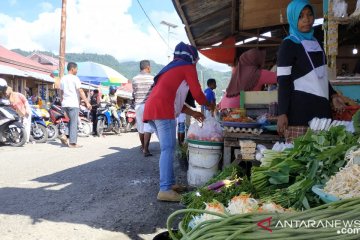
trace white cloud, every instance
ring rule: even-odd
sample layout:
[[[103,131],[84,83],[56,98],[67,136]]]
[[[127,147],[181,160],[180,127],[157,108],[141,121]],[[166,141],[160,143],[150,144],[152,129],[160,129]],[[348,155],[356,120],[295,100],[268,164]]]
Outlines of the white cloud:
[[[50,12],[54,8],[52,4],[48,2],[42,2],[39,4],[40,10],[41,8],[43,12]]]
[[[168,62],[168,49],[166,45],[152,26],[147,21],[136,25],[133,18],[128,12],[131,5],[131,0],[78,0],[76,1],[68,1],[67,8],[67,33],[66,52],[109,54],[114,56],[120,61],[148,59],[152,59],[159,63],[164,64]],[[17,48],[25,50],[45,50],[58,53],[61,15],[61,9],[54,9],[50,3],[42,2],[41,4],[44,12],[34,21],[28,22],[20,18],[12,18],[6,15],[0,14],[0,44],[10,49]],[[170,39],[170,44],[172,51],[176,44],[181,41],[188,42],[184,28],[176,12],[151,12],[150,17],[158,30],[167,43],[167,27],[160,24],[161,20],[165,20],[176,24],[180,27],[171,30]],[[218,64],[201,56],[201,64],[215,69],[224,70],[230,69],[225,64]]]
[[[17,0],[9,0],[10,7],[11,6],[15,6],[17,4]]]

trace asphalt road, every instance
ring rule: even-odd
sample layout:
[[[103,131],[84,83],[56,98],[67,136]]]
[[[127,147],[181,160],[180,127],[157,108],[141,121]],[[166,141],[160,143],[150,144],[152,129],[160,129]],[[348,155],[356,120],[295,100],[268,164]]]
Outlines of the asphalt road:
[[[0,240],[100,240],[151,239],[166,228],[166,219],[173,211],[182,207],[179,203],[173,203],[157,202],[156,197],[158,190],[158,160],[160,152],[157,139],[153,138],[150,149],[154,153],[154,157],[144,158],[140,152],[137,133],[126,133],[118,136],[79,138],[79,143],[85,147],[78,149],[71,149],[61,146],[59,142],[53,142],[45,144],[29,144],[19,148],[0,146]],[[179,161],[175,161],[178,182],[186,183],[186,170]]]

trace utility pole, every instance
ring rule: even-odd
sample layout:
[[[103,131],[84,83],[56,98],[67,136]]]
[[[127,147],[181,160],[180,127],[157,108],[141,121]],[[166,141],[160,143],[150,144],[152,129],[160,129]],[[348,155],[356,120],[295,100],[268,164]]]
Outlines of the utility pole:
[[[168,42],[167,40],[168,48],[168,62],[170,62],[171,53],[169,52],[171,52],[170,45],[170,28],[175,28],[179,26],[176,25],[165,21],[161,21],[160,24],[166,25],[168,28]]]
[[[59,79],[61,79],[62,78],[64,74],[65,64],[65,55],[66,37],[66,8],[67,0],[62,0],[62,7],[61,20],[60,39],[59,59]],[[60,88],[60,84],[59,86],[55,86],[58,88]]]

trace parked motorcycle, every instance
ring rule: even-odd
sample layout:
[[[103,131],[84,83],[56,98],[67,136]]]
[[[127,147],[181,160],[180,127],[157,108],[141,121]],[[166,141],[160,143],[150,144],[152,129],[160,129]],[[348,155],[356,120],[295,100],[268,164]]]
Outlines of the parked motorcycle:
[[[124,107],[123,109],[119,109],[117,112],[120,120],[120,126],[121,132],[126,133],[127,131],[126,129],[127,125],[126,118],[126,114],[124,110]]]
[[[38,107],[34,106],[31,107],[32,112],[31,121],[31,125],[30,138],[37,143],[44,143],[47,141],[48,137],[48,132],[45,121],[44,120],[42,117],[42,113]]]
[[[84,128],[85,123],[87,123],[88,126],[85,126],[87,132],[90,127],[90,133],[94,132],[93,131],[93,126],[90,117],[90,111],[87,109],[81,108],[80,106],[79,113],[79,123],[82,122],[81,126],[80,124],[79,127],[80,128]],[[85,129],[82,130],[85,131]]]
[[[48,141],[52,141],[56,139],[58,136],[58,129],[55,124],[51,121],[49,111],[47,109],[43,108],[41,108],[40,111],[41,111],[41,115],[45,122],[48,133]]]
[[[134,109],[135,108],[132,108],[130,104],[126,104],[125,113],[127,126],[126,124],[126,131],[130,131],[135,127],[136,121],[136,113]]]
[[[104,132],[110,132],[112,131],[118,134],[120,133],[120,129],[121,125],[119,119],[118,119],[114,116],[110,110],[110,107],[112,107],[112,105],[105,102],[101,102],[97,110],[97,134],[98,136],[102,136]]]
[[[51,121],[55,124],[58,130],[59,135],[68,135],[69,133],[69,129],[68,125],[70,120],[61,106],[54,104],[52,104],[49,110],[50,117]],[[86,137],[90,136],[92,127],[89,120],[79,116],[78,127],[78,136],[81,137]]]
[[[3,143],[8,144],[12,146],[18,147],[23,146],[26,142],[27,135],[23,125],[20,121],[20,119],[17,113],[6,103],[0,100],[0,142]]]

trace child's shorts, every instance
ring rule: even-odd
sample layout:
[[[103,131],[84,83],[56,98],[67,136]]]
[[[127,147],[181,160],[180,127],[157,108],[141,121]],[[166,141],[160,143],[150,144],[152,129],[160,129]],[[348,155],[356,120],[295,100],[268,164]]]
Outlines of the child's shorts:
[[[185,133],[185,123],[183,122],[179,123],[178,124],[178,133]]]

